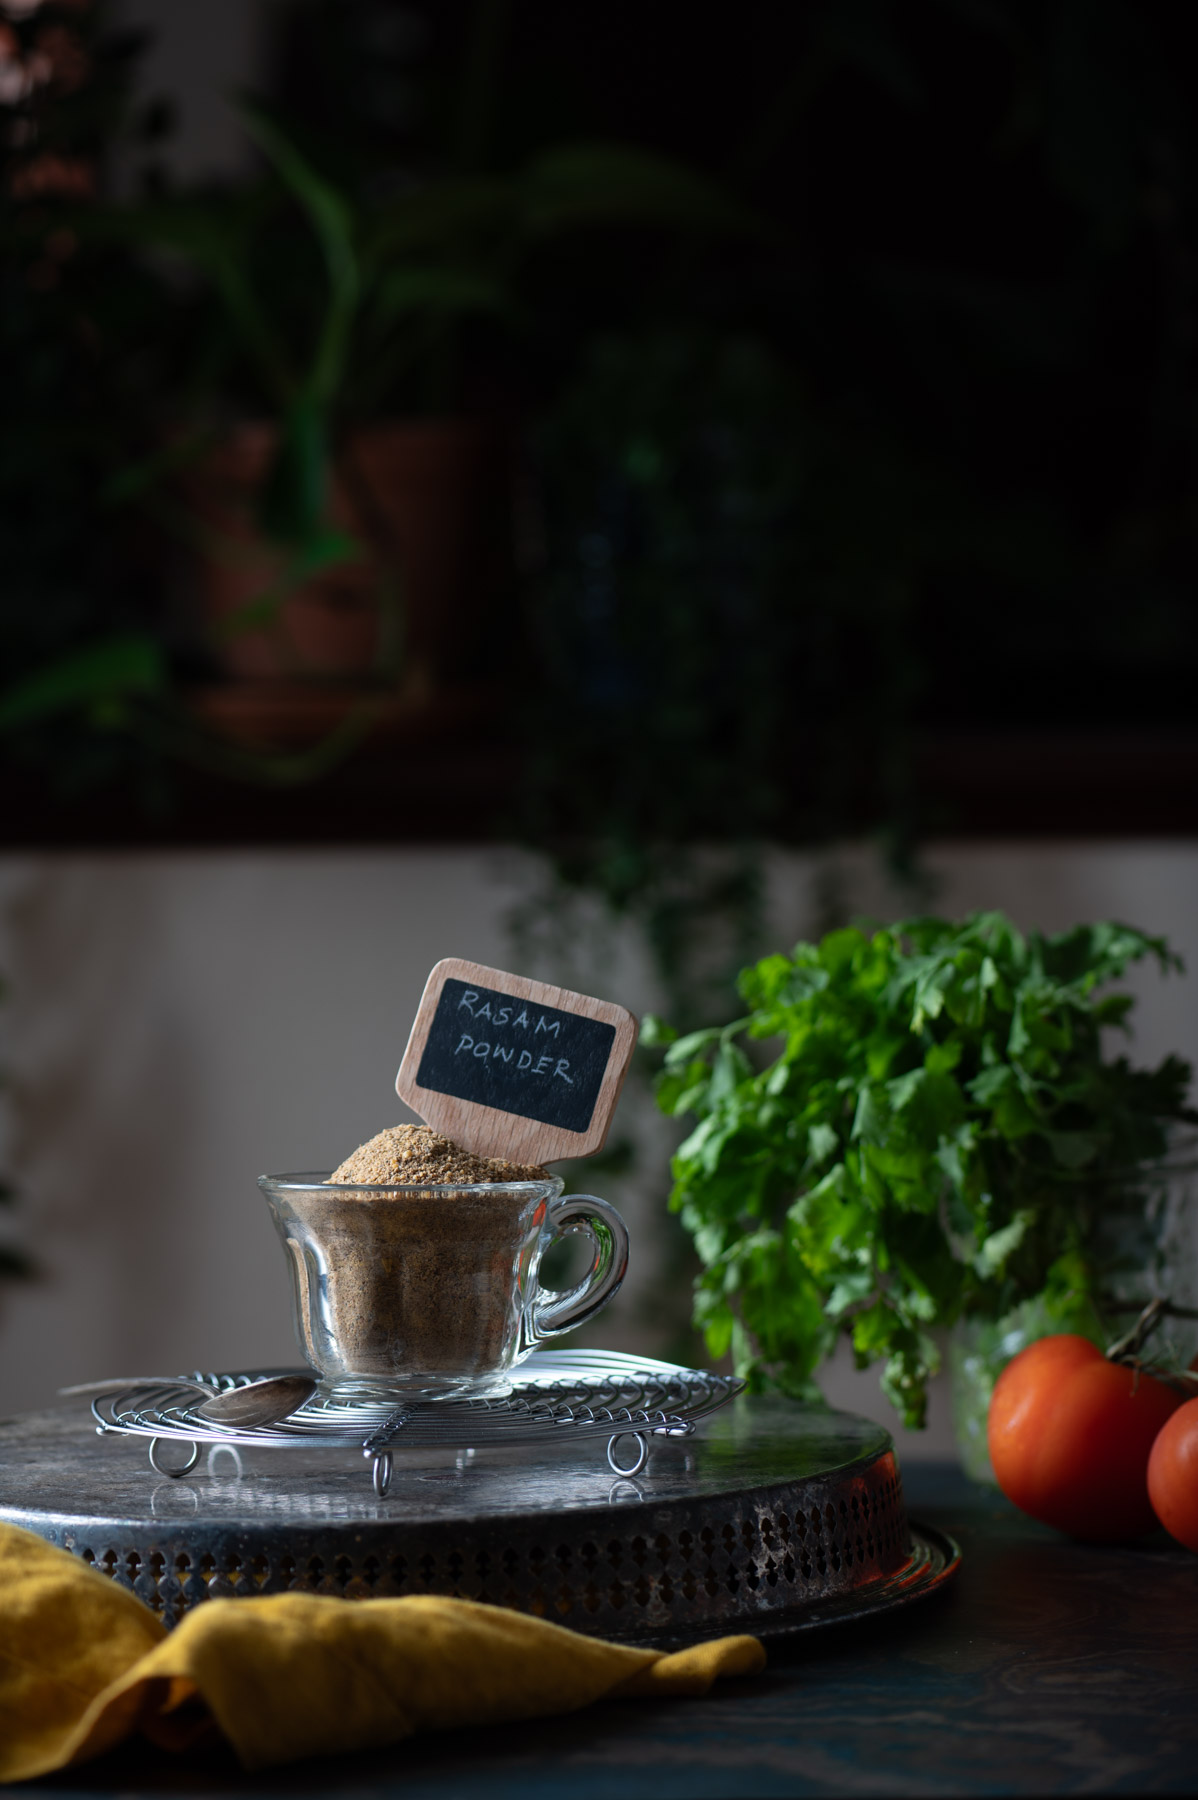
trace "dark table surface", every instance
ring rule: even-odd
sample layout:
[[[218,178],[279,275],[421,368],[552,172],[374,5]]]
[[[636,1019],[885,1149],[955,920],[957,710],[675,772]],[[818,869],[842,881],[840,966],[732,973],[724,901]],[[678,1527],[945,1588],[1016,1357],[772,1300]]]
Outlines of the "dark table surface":
[[[957,1537],[965,1554],[961,1571],[947,1592],[888,1616],[771,1643],[769,1668],[758,1678],[721,1684],[705,1701],[608,1703],[568,1717],[405,1742],[388,1751],[245,1776],[228,1755],[213,1753],[185,1764],[144,1747],[127,1748],[80,1770],[6,1791],[46,1796],[118,1795],[135,1800],[161,1795],[300,1794],[415,1800],[666,1800],[730,1796],[1080,1794],[1196,1794],[1198,1788],[1198,1558],[1161,1537],[1123,1550],[1076,1545],[1018,1515],[998,1495],[973,1487],[948,1466],[915,1464],[903,1471],[910,1512]]]

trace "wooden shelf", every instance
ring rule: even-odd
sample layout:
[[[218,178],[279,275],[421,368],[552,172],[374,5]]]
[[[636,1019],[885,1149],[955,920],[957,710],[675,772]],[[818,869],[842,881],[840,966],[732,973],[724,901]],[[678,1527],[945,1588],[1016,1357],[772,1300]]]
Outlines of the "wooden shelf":
[[[525,756],[507,687],[496,682],[420,697],[404,696],[384,706],[368,739],[350,758],[319,780],[291,786],[176,769],[169,805],[153,812],[124,787],[60,800],[37,777],[0,765],[0,847],[56,849],[454,843],[501,841],[514,833]],[[925,734],[914,746],[914,770],[925,839],[1198,837],[1198,732],[1060,733],[958,730]],[[360,692],[330,691],[303,699],[226,690],[202,690],[196,698],[200,713],[242,746],[302,750],[337,723]],[[865,834],[885,819],[873,781],[862,772],[845,827]],[[796,744],[792,785],[798,819],[809,755]],[[779,836],[801,842],[797,829]]]
[[[476,730],[478,721],[492,713],[501,696],[493,683],[475,682],[439,688],[418,681],[392,691],[367,684],[265,681],[238,681],[197,687],[187,697],[190,712],[220,740],[254,751],[308,749],[344,726],[360,723],[366,745],[376,748],[397,742],[439,742]]]
[[[1101,837],[1198,836],[1198,732],[1121,729],[1107,732],[955,731],[927,734],[916,750],[915,769],[927,836],[1004,836]]]

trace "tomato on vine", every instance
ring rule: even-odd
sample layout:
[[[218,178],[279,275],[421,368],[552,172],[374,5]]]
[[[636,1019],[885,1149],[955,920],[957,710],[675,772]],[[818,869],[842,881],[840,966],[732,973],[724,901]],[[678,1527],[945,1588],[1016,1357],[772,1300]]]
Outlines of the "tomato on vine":
[[[1011,1361],[996,1383],[989,1412],[988,1437],[992,1464],[1001,1490],[1024,1512],[1077,1538],[1097,1542],[1123,1542],[1155,1530],[1157,1522],[1149,1497],[1147,1471],[1156,1435],[1182,1404],[1184,1396],[1148,1373],[1135,1359],[1122,1361],[1075,1334],[1060,1334],[1032,1343]]]
[[[1198,1397],[1179,1406],[1162,1427],[1152,1448],[1147,1471],[1147,1482],[1150,1501],[1160,1522],[1175,1539],[1191,1550],[1198,1551]]]

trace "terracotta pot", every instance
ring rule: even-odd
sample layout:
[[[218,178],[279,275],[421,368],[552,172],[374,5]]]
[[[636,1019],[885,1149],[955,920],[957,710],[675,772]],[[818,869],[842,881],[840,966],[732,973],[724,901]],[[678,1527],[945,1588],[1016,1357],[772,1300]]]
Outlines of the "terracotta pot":
[[[287,558],[258,531],[255,521],[259,493],[272,463],[277,437],[271,424],[243,424],[188,474],[186,499],[211,547],[200,549],[199,605],[211,645],[227,675],[239,680],[345,681],[379,676],[382,610],[390,593],[399,596],[403,645],[398,676],[404,685],[439,686],[468,656],[484,613],[501,588],[511,553],[505,446],[499,433],[473,422],[446,420],[378,424],[350,434],[338,455],[329,495],[330,521],[360,541],[362,558],[322,572],[287,594],[274,617],[263,626],[230,630],[230,621],[283,580]]]

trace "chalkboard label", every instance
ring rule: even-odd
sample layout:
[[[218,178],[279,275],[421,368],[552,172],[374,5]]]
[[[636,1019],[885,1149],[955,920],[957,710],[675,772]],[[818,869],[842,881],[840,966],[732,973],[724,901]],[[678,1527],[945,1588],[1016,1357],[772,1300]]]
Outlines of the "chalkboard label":
[[[530,1163],[594,1153],[603,1143],[636,1039],[636,1019],[623,1007],[481,966],[446,958],[431,974],[396,1084],[401,1096],[430,1124],[476,1152]]]
[[[496,989],[449,980],[444,983],[416,1078],[418,1086],[582,1134],[588,1130],[616,1036],[612,1025],[547,1006],[517,1000]]]

